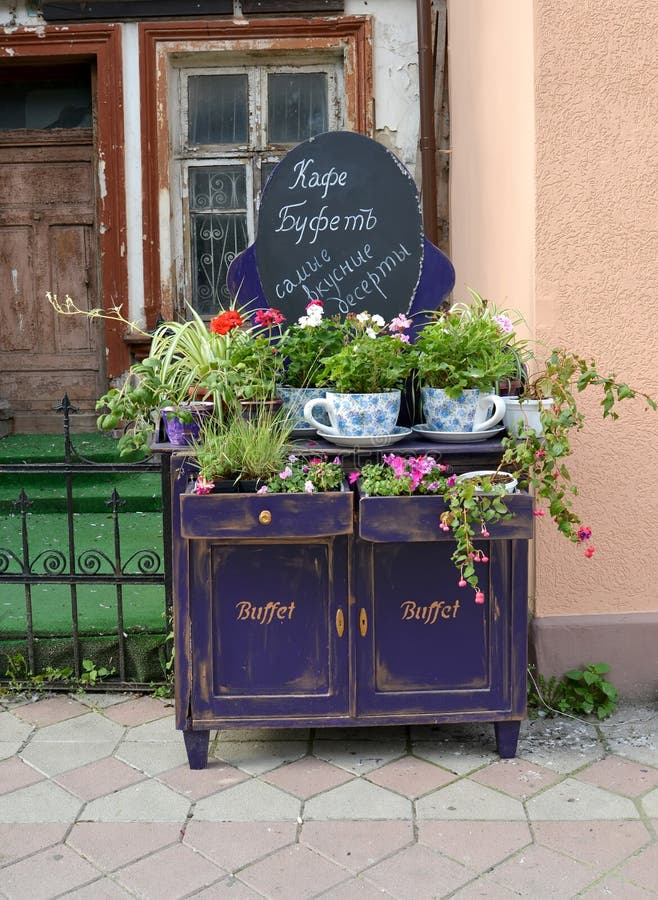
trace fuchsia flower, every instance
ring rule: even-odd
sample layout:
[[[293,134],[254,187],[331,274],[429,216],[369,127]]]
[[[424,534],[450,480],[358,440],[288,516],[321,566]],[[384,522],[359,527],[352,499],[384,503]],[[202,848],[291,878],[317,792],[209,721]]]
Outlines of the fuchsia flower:
[[[319,299],[315,298],[309,301],[305,308],[308,312],[313,306],[323,308],[323,301]]]
[[[355,471],[348,474],[348,480],[350,485],[354,484],[358,479],[360,476],[360,472]]]
[[[585,541],[590,539],[592,535],[591,528],[587,527],[581,525],[578,530],[577,535],[579,541]]]
[[[586,558],[591,558],[594,554],[595,550],[594,546],[590,545],[585,549],[584,554]]]
[[[537,508],[533,510],[533,515],[537,517],[541,517],[545,516],[545,510]]]
[[[485,596],[483,592],[481,591],[477,591],[475,595],[475,603],[478,604],[484,604],[485,602]]]

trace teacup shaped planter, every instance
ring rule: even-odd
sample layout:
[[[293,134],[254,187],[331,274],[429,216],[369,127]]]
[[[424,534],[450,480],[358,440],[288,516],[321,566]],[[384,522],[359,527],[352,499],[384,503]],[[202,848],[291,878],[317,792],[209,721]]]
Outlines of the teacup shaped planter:
[[[293,430],[310,430],[311,426],[304,416],[304,410],[309,401],[320,399],[325,399],[326,392],[324,388],[306,387],[295,387],[284,385],[277,385],[276,390],[277,395],[283,402],[283,411],[289,418]],[[318,409],[315,414],[315,418],[322,424],[322,428],[327,428],[331,425],[328,415],[323,411]]]
[[[478,470],[467,472],[457,476],[456,481],[460,482],[469,481],[473,481],[476,485],[475,489],[477,494],[485,492],[480,483],[485,479],[491,482],[492,486],[503,485],[508,493],[513,493],[516,489],[518,482],[515,476],[511,473],[503,471],[485,470]]]
[[[304,407],[304,419],[322,434],[335,436],[358,437],[391,435],[394,431],[400,410],[401,398],[401,391],[396,390],[388,392],[356,394],[344,394],[327,391],[324,399],[310,400]],[[331,425],[326,426],[313,415],[316,410],[323,410],[328,416]]]
[[[496,394],[473,389],[464,390],[457,398],[451,398],[443,388],[421,387],[421,394],[423,414],[426,423],[433,430],[439,432],[476,432],[491,430],[503,420],[506,401]]]

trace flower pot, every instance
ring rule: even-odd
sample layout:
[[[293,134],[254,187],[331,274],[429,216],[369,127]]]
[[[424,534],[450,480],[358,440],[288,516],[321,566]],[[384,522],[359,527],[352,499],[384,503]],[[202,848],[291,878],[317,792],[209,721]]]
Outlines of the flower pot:
[[[513,436],[518,435],[520,428],[525,427],[533,429],[537,435],[543,434],[543,430],[540,415],[543,410],[552,408],[554,402],[552,398],[544,399],[521,399],[517,397],[505,397],[505,413],[503,422],[509,434]]]
[[[443,388],[421,387],[421,394],[423,417],[432,430],[444,432],[478,432],[492,429],[503,420],[506,401],[496,394],[475,389],[466,389],[456,398],[451,398]],[[493,404],[493,413],[490,411]]]
[[[504,484],[507,493],[514,493],[518,483],[517,479],[511,473],[502,471],[498,472],[491,470],[478,470],[464,473],[456,477],[456,481],[461,482],[471,480],[477,481],[482,478],[490,478],[493,484]],[[476,487],[476,493],[481,493],[483,492],[481,487]]]
[[[213,403],[203,402],[193,402],[193,403],[172,407],[166,407],[161,410],[162,417],[164,421],[167,440],[172,444],[180,446],[192,443],[198,439],[201,419],[212,413],[214,407]],[[184,409],[191,412],[191,420],[187,422],[181,420],[178,414]]]
[[[401,398],[401,390],[376,393],[338,393],[327,391],[325,399],[310,400],[304,407],[304,416],[307,422],[321,433],[338,436],[360,437],[382,435],[391,435],[394,431],[400,410]],[[314,417],[314,412],[319,409],[325,411],[331,423],[329,428]]]
[[[304,415],[304,409],[309,400],[324,399],[326,392],[324,388],[306,387],[293,387],[285,385],[278,385],[276,389],[278,397],[283,401],[283,412],[290,417],[290,425],[293,430],[311,429]],[[318,422],[322,423],[323,427],[330,427],[330,421],[326,412],[318,409],[316,417]]]
[[[281,408],[284,402],[279,398],[274,398],[267,400],[240,400],[241,416],[248,421],[255,421],[262,417],[273,417]]]

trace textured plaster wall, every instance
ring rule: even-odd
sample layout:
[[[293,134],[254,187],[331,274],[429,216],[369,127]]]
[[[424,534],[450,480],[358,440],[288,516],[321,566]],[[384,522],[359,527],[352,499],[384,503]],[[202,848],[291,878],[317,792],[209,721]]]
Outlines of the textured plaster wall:
[[[658,396],[658,299],[658,3],[653,0],[508,0],[449,0],[451,107],[451,234],[459,297],[470,284],[497,301],[522,310],[538,338],[552,345],[562,344],[596,358],[604,372],[613,370],[633,385]],[[658,518],[658,414],[644,411],[640,400],[622,405],[619,422],[602,421],[595,398],[583,397],[587,427],[577,438],[570,466],[581,491],[575,502],[584,522],[593,529],[596,552],[591,561],[552,529],[550,521],[537,521],[535,606],[538,616],[658,611],[658,554],[654,548],[655,523]]]
[[[658,4],[653,0],[535,0],[536,158],[536,274],[535,319],[538,336],[550,343],[564,342],[597,359],[602,369],[616,371],[630,383],[658,396],[658,328],[656,324],[658,269]],[[658,414],[645,412],[640,401],[628,403],[616,424],[601,419],[588,397],[586,429],[579,437],[573,468],[582,490],[578,502],[584,521],[593,528],[596,556],[590,561],[543,528],[538,542],[537,611],[540,615],[658,610],[658,555],[653,547],[658,508]]]

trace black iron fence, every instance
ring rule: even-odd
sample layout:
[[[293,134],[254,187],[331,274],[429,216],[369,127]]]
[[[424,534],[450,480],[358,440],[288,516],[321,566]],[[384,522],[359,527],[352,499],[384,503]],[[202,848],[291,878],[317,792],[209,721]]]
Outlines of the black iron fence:
[[[14,584],[22,595],[21,621],[25,622],[25,634],[2,634],[0,615],[0,680],[16,680],[16,673],[2,666],[2,648],[6,646],[5,661],[22,657],[24,647],[26,676],[48,683],[48,672],[70,672],[72,681],[94,687],[97,673],[107,671],[109,666],[84,659],[89,642],[80,621],[79,591],[91,586],[109,585],[115,617],[110,632],[113,663],[109,680],[103,682],[103,687],[140,689],[151,688],[159,679],[139,680],[131,669],[128,650],[130,639],[124,616],[124,593],[129,587],[155,585],[160,589],[162,605],[159,655],[166,661],[170,652],[166,636],[170,629],[171,599],[170,492],[168,455],[153,457],[135,462],[100,462],[87,458],[76,449],[71,434],[71,417],[77,410],[66,395],[57,410],[62,412],[64,445],[61,461],[0,463],[0,476],[15,475],[17,496],[13,504],[16,531],[11,547],[0,546],[0,597],[10,597],[5,587]],[[126,503],[115,486],[103,502],[112,532],[105,535],[105,548],[80,546],[80,536],[76,529],[76,483],[83,474],[128,473],[159,473],[158,485],[162,496],[162,541],[159,546],[133,549],[127,555],[123,548],[122,529],[126,521]],[[32,550],[30,511],[34,503],[20,482],[36,474],[61,477],[63,496],[62,512],[57,517],[58,545]],[[59,636],[58,666],[46,665],[48,657],[42,650],[49,636],[35,627],[34,590],[51,584],[63,586],[70,617],[70,635]],[[165,665],[161,665],[159,682],[165,680]]]

